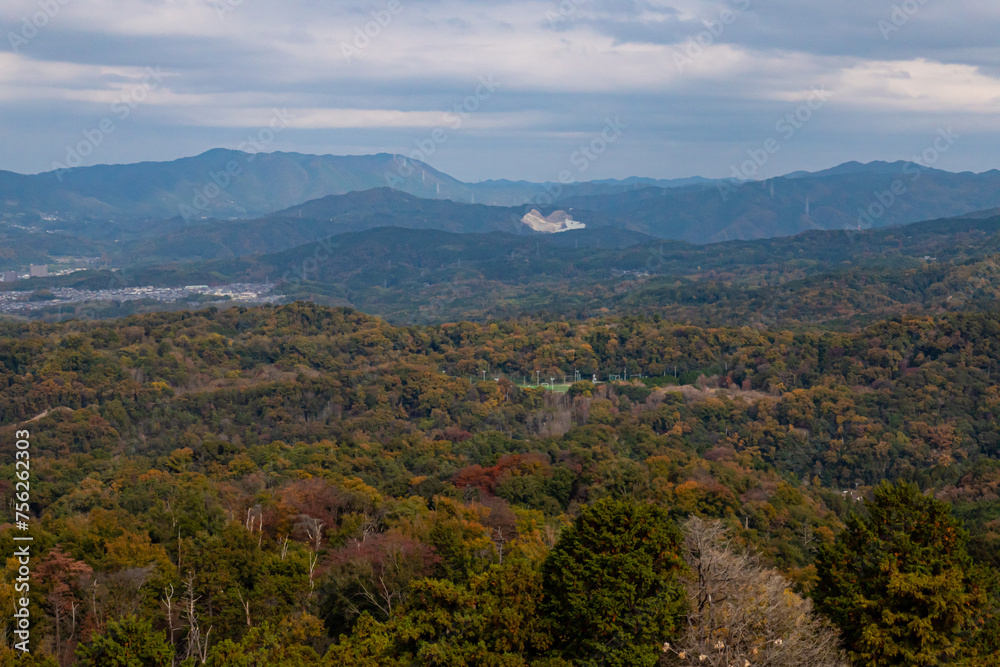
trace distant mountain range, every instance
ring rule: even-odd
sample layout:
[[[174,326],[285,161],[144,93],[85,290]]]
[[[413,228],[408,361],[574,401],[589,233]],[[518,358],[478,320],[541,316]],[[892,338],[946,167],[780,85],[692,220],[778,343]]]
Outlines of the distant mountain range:
[[[181,227],[162,235],[119,244],[113,253],[119,264],[140,260],[145,264],[153,263],[221,259],[280,251],[333,235],[385,227],[393,227],[468,233],[503,231],[514,234],[535,233],[519,220],[525,214],[522,209],[458,203],[454,201],[423,199],[393,189],[380,188],[365,191],[325,197],[253,220],[215,221]]]
[[[613,195],[562,198],[559,203],[562,207],[584,209],[604,224],[636,230],[659,237],[700,243],[768,238],[794,235],[807,230],[837,230],[878,228],[961,215],[1000,207],[1000,171],[994,170],[979,174],[945,172],[906,162],[849,163],[833,169],[811,174],[802,172],[761,182],[743,183],[720,181],[709,187],[668,189],[656,188]]]
[[[449,199],[458,202],[508,206],[549,201],[553,193],[558,196],[614,194],[651,186],[674,187],[712,184],[706,179],[661,180],[634,178],[623,181],[601,181],[568,185],[501,180],[470,184],[461,182],[421,162],[397,155],[340,156],[287,153],[252,154],[217,148],[195,157],[168,162],[86,167],[59,170],[36,175],[24,175],[0,171],[0,221],[52,229],[86,229],[111,222],[124,233],[135,231],[129,223],[181,218],[189,222],[207,219],[251,219],[326,196],[389,187],[427,199]]]
[[[278,253],[331,236],[385,227],[465,233],[503,232],[533,236],[552,227],[539,220],[574,220],[567,237],[598,229],[610,247],[635,238],[658,238],[697,244],[791,236],[809,230],[865,230],[1000,209],[1000,171],[952,173],[903,162],[848,163],[820,172],[799,172],[761,182],[712,181],[699,178],[664,181],[636,178],[564,185],[518,181],[463,183],[420,162],[388,154],[354,157],[318,156],[289,153],[250,154],[220,149],[173,162],[75,168],[31,176],[0,172],[0,269],[25,270],[29,263],[51,263],[61,256],[102,257],[102,265],[118,267],[227,259]]]

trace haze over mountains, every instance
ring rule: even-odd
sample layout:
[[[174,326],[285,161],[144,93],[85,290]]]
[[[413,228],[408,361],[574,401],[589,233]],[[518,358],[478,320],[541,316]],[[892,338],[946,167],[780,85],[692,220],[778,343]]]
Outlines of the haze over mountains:
[[[956,174],[904,162],[850,163],[816,173],[799,172],[761,182],[712,181],[698,177],[669,181],[639,178],[566,184],[501,181],[465,184],[423,163],[399,156],[319,156],[290,153],[251,154],[219,149],[173,162],[76,168],[29,176],[0,171],[0,221],[33,230],[61,232],[89,239],[120,240],[169,233],[215,220],[271,219],[279,211],[304,219],[329,222],[350,205],[322,198],[388,187],[420,198],[499,207],[523,207],[520,216],[536,207],[544,215],[574,208],[573,218],[585,223],[639,231],[663,238],[699,243],[784,236],[807,230],[882,227],[1000,207],[1000,171]],[[408,213],[415,203],[397,199],[389,220],[371,223],[461,231],[479,231],[484,217],[509,218],[518,211],[492,211],[470,207],[461,216],[453,206],[440,224],[424,210]],[[360,222],[338,228],[323,227],[321,233],[358,231]],[[393,201],[381,201],[379,210],[388,213]],[[464,215],[469,222],[456,223]]]
[[[520,210],[476,204],[463,204],[448,200],[422,199],[388,187],[325,197],[253,220],[219,221],[180,227],[163,235],[138,239],[116,248],[116,256],[144,257],[146,261],[190,261],[202,259],[217,259],[280,251],[333,235],[384,227],[396,227],[468,233],[501,231],[515,234],[532,232],[520,222]]]
[[[306,155],[294,153],[248,153],[217,148],[194,157],[169,162],[85,167],[28,175],[0,172],[0,215],[3,219],[36,222],[45,218],[74,223],[102,220],[129,221],[167,219],[180,216],[193,221],[208,218],[253,218],[330,195],[388,187],[421,197],[496,205],[519,205],[555,189],[555,185],[495,180],[472,184],[461,182],[417,160],[390,154],[359,156]],[[624,181],[602,181],[557,187],[564,194],[594,195],[621,192],[647,186],[671,187],[711,182],[696,178],[673,181],[635,178]]]
[[[890,163],[874,162],[867,165],[853,163],[815,174],[800,173],[759,182],[746,183],[718,182],[713,188],[651,189],[640,192],[596,197],[567,197],[560,201],[561,206],[584,208],[611,226],[625,226],[660,237],[699,243],[767,238],[792,235],[811,229],[852,229],[890,226],[959,215],[1000,206],[1000,171],[955,174],[904,162]]]
[[[818,324],[855,327],[878,317],[963,310],[991,310],[1000,306],[1000,215],[944,219],[876,230],[810,231],[793,237],[699,245],[661,240],[638,233],[600,226],[562,234],[516,235],[502,232],[468,233],[382,227],[337,235],[277,252],[205,261],[139,266],[112,271],[87,271],[59,278],[24,280],[13,287],[27,291],[42,286],[95,290],[150,285],[177,287],[192,284],[270,283],[276,286],[274,300],[299,299],[352,307],[402,324],[519,317],[545,312],[562,317],[586,317],[606,314],[657,313],[673,321],[715,326]]]
[[[798,172],[763,182],[634,179],[562,185],[508,181],[465,184],[424,164],[388,155],[341,157],[288,154],[253,155],[219,150],[176,162],[82,168],[32,176],[0,173],[0,269],[24,272],[28,264],[65,265],[68,257],[89,257],[94,270],[64,278],[5,284],[2,289],[28,291],[41,287],[73,284],[82,287],[213,284],[243,281],[276,283],[280,295],[354,305],[404,322],[469,315],[496,316],[576,307],[588,312],[635,303],[675,304],[721,300],[730,314],[746,312],[732,303],[751,303],[769,290],[782,290],[785,302],[844,271],[904,272],[882,277],[885,285],[919,280],[903,294],[880,294],[880,309],[936,299],[939,289],[927,285],[962,283],[967,261],[992,276],[999,219],[989,211],[1000,208],[1000,171],[955,174],[904,162],[849,163],[817,173]],[[926,220],[938,220],[921,226],[881,230]],[[624,282],[632,285],[627,296],[618,292]],[[994,298],[992,287],[981,298]]]

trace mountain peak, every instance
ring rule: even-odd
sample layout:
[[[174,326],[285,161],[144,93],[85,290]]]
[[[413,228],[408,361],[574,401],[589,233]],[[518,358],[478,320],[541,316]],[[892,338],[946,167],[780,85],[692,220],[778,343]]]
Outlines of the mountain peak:
[[[866,163],[855,161],[846,162],[831,168],[814,172],[798,171],[787,174],[783,177],[789,179],[835,176],[864,175],[884,175],[901,174],[916,169],[923,171],[933,171],[941,173],[948,173],[938,169],[934,169],[910,161],[900,160],[893,162],[877,160]]]

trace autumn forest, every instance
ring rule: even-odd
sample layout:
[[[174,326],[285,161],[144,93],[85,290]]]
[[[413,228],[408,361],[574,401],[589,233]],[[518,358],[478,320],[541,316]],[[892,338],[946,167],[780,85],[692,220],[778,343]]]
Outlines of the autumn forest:
[[[893,318],[852,332],[698,327],[668,323],[657,315],[573,320],[517,320],[399,327],[349,309],[299,304],[143,315],[107,322],[0,324],[1,435],[7,456],[0,489],[9,509],[15,505],[14,431],[29,431],[31,445],[32,653],[17,661],[9,647],[0,664],[76,665],[731,665],[828,665],[989,664],[1000,642],[1000,492],[1000,387],[1000,324],[988,313]],[[18,562],[7,559],[0,618],[8,647],[16,641],[13,601]],[[581,378],[562,393],[524,384],[525,378],[577,372]],[[14,554],[16,527],[8,522],[0,533],[6,553]]]

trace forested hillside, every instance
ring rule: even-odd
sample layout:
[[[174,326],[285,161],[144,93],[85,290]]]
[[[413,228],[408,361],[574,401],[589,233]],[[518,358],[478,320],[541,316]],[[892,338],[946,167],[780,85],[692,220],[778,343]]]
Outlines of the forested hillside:
[[[540,315],[576,319],[608,315],[657,314],[672,321],[703,326],[823,326],[850,329],[894,316],[995,310],[1000,300],[996,279],[1000,254],[1000,216],[980,216],[924,222],[897,228],[857,231],[814,231],[787,238],[702,245],[658,241],[640,233],[597,227],[561,234],[452,233],[427,229],[378,228],[328,237],[276,253],[205,262],[146,266],[118,271],[88,271],[67,276],[0,284],[0,288],[29,293],[36,289],[69,286],[84,289],[106,289],[124,286],[214,284],[240,281],[275,284],[272,300],[310,300],[336,306],[350,306],[398,324],[434,324],[465,319],[505,319]],[[111,317],[129,314],[111,303],[57,304],[34,315],[52,319],[68,314]],[[258,240],[248,231],[245,245],[234,249],[208,235],[196,243],[207,256],[242,252]],[[266,232],[294,238],[302,229],[287,220]],[[151,259],[167,247],[154,244],[147,249]],[[455,204],[430,201],[432,208],[443,211]]]
[[[1000,667],[1000,186],[996,1],[850,3],[719,1],[320,2],[3,0],[0,17],[9,46],[0,61],[0,552],[0,667]]]
[[[637,242],[648,237],[663,239],[669,246],[790,237],[804,232],[883,229],[938,218],[961,216],[1000,207],[1000,171],[955,174],[912,163],[849,163],[823,172],[791,174],[763,181],[680,179],[673,181],[633,178],[622,181],[563,182],[489,181],[464,184],[418,160],[390,154],[339,157],[282,153],[262,154],[218,149],[172,162],[71,168],[29,176],[0,171],[0,269],[27,272],[29,264],[81,263],[126,268],[174,262],[188,263],[260,254],[273,255],[330,236],[389,226],[442,231],[532,233],[519,219],[530,210],[566,211],[589,228],[600,227]]]
[[[116,655],[142,653],[144,665],[468,665],[839,664],[941,664],[945,659],[987,665],[995,648],[999,533],[1000,325],[992,313],[894,317],[851,332],[678,325],[656,316],[553,320],[527,317],[504,321],[399,327],[349,309],[296,305],[144,315],[111,322],[0,324],[0,439],[5,455],[0,490],[9,509],[15,503],[15,440],[30,432],[35,577],[30,590],[35,664],[115,665]],[[537,370],[542,377],[582,373],[564,395],[522,385]],[[1,619],[10,642],[17,560],[8,560]],[[905,623],[887,624],[874,608],[892,609]],[[0,536],[12,554],[15,527],[7,523]],[[877,487],[881,479],[915,484]],[[609,375],[642,378],[605,383]]]
[[[564,206],[586,209],[612,226],[623,226],[659,237],[701,243],[769,238],[792,235],[811,230],[836,230],[896,226],[937,218],[957,216],[980,210],[992,209],[1000,205],[996,187],[1000,182],[1000,172],[993,170],[979,174],[953,174],[911,162],[900,161],[895,163],[873,162],[866,165],[851,162],[822,172],[791,174],[776,178],[720,182],[711,188],[651,189],[638,193],[624,193],[601,197],[569,197],[559,203]],[[901,193],[897,199],[891,190]],[[885,193],[893,196],[891,203]]]

